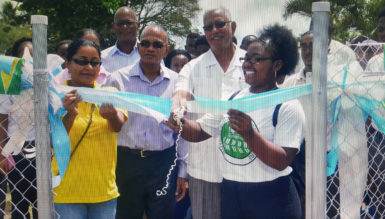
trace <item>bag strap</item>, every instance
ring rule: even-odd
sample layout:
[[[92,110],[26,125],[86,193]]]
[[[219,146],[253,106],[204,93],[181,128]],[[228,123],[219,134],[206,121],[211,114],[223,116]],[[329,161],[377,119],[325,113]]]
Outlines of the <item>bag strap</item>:
[[[279,110],[282,105],[282,103],[281,103],[277,105],[276,105],[273,115],[272,121],[274,129],[276,127],[277,123]]]
[[[78,142],[75,146],[74,149],[71,154],[70,158],[72,157],[79,145],[81,143],[89,129],[90,126],[92,122],[92,115],[95,109],[95,104],[92,104],[91,109],[90,115],[90,119],[89,120],[86,128],[83,134]]]
[[[237,91],[231,95],[231,97],[227,100],[232,100],[236,95],[240,93],[241,90],[239,90]]]

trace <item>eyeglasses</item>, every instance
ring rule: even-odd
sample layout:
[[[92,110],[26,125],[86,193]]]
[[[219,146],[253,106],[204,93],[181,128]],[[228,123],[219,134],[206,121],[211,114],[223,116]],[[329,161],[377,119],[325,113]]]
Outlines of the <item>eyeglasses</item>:
[[[204,31],[212,31],[214,26],[215,26],[215,28],[219,29],[224,27],[227,23],[231,23],[233,21],[217,21],[213,24],[203,26]]]
[[[123,27],[125,24],[127,27],[131,27],[137,23],[136,21],[117,21],[119,22],[115,22],[115,26],[116,25],[119,27]]]
[[[102,63],[103,62],[97,61],[92,61],[84,60],[76,59],[72,59],[75,63],[81,66],[88,66],[86,65],[91,64],[92,67],[99,67]]]
[[[145,48],[149,48],[152,45],[153,48],[160,49],[164,47],[163,43],[158,41],[156,41],[151,43],[151,42],[147,40],[143,40],[140,42],[140,46]]]
[[[260,63],[263,61],[270,60],[275,60],[271,57],[250,57],[252,58],[248,57],[242,57],[239,59],[241,63],[244,63],[249,62],[253,64]]]

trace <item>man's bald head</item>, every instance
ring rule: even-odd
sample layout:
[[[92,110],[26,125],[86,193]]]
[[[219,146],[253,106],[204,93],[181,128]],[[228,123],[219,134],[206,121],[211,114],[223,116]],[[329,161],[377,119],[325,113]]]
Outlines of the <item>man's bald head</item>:
[[[126,6],[122,7],[120,7],[115,13],[114,18],[114,22],[117,22],[118,17],[124,15],[130,15],[130,17],[136,21],[137,21],[136,15],[134,11],[130,8]]]
[[[157,25],[149,25],[151,26],[147,26],[142,32],[140,38],[141,39],[147,36],[152,35],[156,35],[158,37],[162,38],[166,44],[168,41],[168,35],[167,33],[161,26]]]

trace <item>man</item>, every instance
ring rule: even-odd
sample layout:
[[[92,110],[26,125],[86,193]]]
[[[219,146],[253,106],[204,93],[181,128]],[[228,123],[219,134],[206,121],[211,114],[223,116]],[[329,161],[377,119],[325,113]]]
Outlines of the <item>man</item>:
[[[210,46],[210,50],[186,64],[179,74],[178,81],[175,88],[173,110],[184,104],[184,100],[189,100],[191,95],[202,97],[215,99],[228,100],[232,94],[246,86],[242,69],[242,65],[239,60],[240,57],[244,57],[245,51],[238,48],[233,44],[232,39],[236,29],[236,23],[231,20],[231,16],[228,10],[223,8],[206,11],[203,17],[205,35]],[[200,143],[190,143],[188,166],[190,196],[192,209],[192,215],[194,219],[208,218],[212,219],[216,219],[220,218],[220,186],[222,179],[219,166],[221,156],[219,153],[219,147],[216,143],[215,139],[212,138]],[[197,116],[191,119],[198,119]],[[169,122],[173,122],[171,118]]]
[[[191,56],[193,58],[197,57],[198,55],[195,46],[195,44],[200,35],[197,33],[191,33],[187,35],[185,49]]]
[[[102,62],[105,69],[109,72],[113,72],[121,68],[134,64],[140,57],[138,52],[137,43],[137,31],[139,30],[140,24],[137,20],[135,13],[133,10],[127,7],[120,7],[116,12],[114,16],[114,21],[111,26],[116,36],[117,40],[114,46],[108,48],[102,51]]]
[[[174,132],[166,126],[163,122],[159,123],[155,118],[135,113],[129,113],[129,120],[123,127],[118,136],[118,153],[116,173],[116,180],[120,195],[117,202],[117,207],[116,218],[142,218],[144,212],[148,219],[162,218],[166,219],[173,218],[175,200],[176,182],[176,170],[172,171],[168,183],[167,194],[159,196],[156,194],[159,189],[166,185],[166,177],[171,166],[175,160]],[[161,65],[162,60],[167,54],[170,49],[166,32],[159,26],[149,26],[143,30],[138,45],[138,49],[140,56],[140,60],[133,65],[121,69],[117,71],[108,78],[106,85],[117,87],[120,91],[150,95],[165,98],[171,98],[174,91],[174,87],[177,77],[176,73]]]

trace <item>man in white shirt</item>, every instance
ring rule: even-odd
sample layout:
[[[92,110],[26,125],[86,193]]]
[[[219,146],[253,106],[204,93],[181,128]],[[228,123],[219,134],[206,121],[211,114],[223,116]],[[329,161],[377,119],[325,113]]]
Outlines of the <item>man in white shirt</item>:
[[[117,38],[115,45],[108,48],[102,51],[102,62],[105,69],[109,72],[113,72],[121,68],[131,65],[135,63],[139,60],[140,56],[138,52],[137,43],[137,31],[139,30],[140,24],[137,20],[135,13],[133,10],[127,7],[120,7],[116,12],[114,16],[114,21],[112,24],[112,28]]]
[[[228,10],[223,8],[206,11],[203,18],[205,35],[210,46],[210,50],[186,64],[180,73],[175,87],[174,102],[172,112],[187,100],[191,99],[191,95],[207,98],[226,100],[235,92],[247,86],[245,82],[241,64],[239,58],[244,56],[245,51],[237,47],[233,44],[232,40],[236,27],[236,23],[231,20],[231,16]],[[219,152],[219,146],[212,138],[200,143],[191,143],[190,146],[187,170],[189,177],[189,184],[192,213],[194,219],[208,218],[213,219],[220,219],[220,185],[222,181],[222,177],[219,164],[221,158]],[[190,118],[197,120],[201,115]]]

